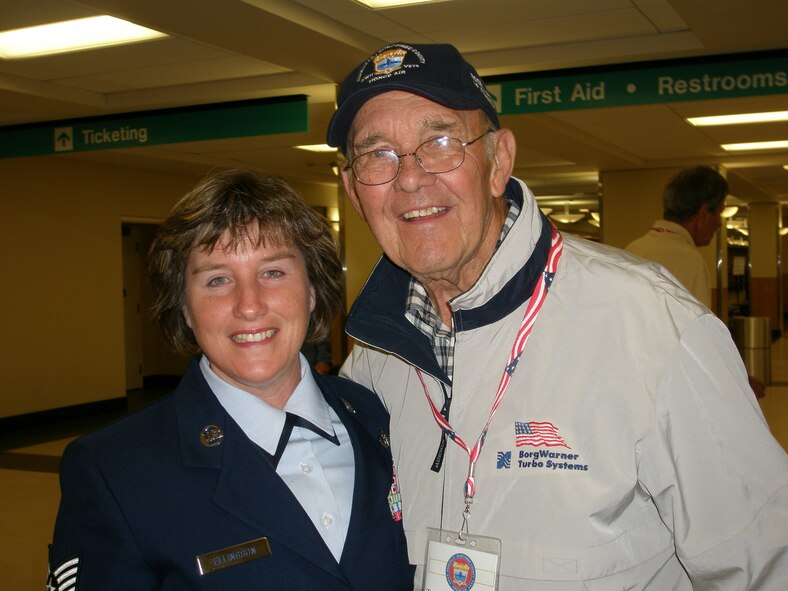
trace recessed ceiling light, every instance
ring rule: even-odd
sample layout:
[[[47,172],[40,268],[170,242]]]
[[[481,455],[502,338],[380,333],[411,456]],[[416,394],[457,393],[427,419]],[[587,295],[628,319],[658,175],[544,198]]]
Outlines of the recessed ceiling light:
[[[9,59],[25,58],[136,42],[167,36],[160,32],[109,16],[97,16],[0,32],[0,58]]]
[[[326,144],[317,144],[315,145],[303,145],[295,146],[295,148],[308,151],[324,153],[327,152],[336,152],[338,148],[329,146]]]
[[[781,140],[777,141],[749,142],[742,143],[722,144],[722,148],[728,151],[766,150],[779,149],[788,149],[788,140]]]
[[[358,3],[372,9],[382,9],[398,7],[410,5],[431,3],[447,1],[448,0],[354,0]]]
[[[551,213],[549,217],[564,224],[571,224],[575,223],[579,221],[585,217],[585,213],[570,213],[569,208],[569,203],[564,203],[564,213]]]
[[[736,206],[726,206],[720,214],[723,219],[731,218],[733,216],[737,213],[739,208]]]
[[[687,118],[686,120],[693,125],[698,126],[709,126],[728,125],[752,123],[772,122],[781,121],[788,121],[788,111],[775,111],[771,112],[749,113]]]
[[[566,224],[572,224],[577,222],[584,218],[586,214],[580,213],[552,213],[549,217],[561,223]]]

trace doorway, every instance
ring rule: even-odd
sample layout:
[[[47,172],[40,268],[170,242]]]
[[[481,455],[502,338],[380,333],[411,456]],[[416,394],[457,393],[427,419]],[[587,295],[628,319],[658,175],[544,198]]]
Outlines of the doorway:
[[[147,255],[158,227],[155,223],[124,222],[121,226],[123,258],[123,290],[124,308],[126,388],[127,394],[132,391],[146,390],[167,391],[174,389],[189,363],[189,358],[174,351],[154,323],[151,314],[153,295],[147,271]]]

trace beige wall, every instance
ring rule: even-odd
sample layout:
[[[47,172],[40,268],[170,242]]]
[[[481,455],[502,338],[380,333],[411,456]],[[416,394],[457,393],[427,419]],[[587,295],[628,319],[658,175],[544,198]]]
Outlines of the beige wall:
[[[779,289],[778,272],[780,207],[779,203],[750,203],[748,208],[749,226],[749,249],[751,269],[750,284],[751,315],[769,317],[772,328],[781,329],[781,322],[779,304]]]
[[[382,251],[368,227],[353,207],[346,195],[344,195],[345,235],[345,251],[344,249],[346,272],[347,296],[346,306],[348,311],[367,279],[370,273],[381,256]]]
[[[0,231],[6,282],[0,293],[0,308],[4,312],[0,356],[0,417],[124,396],[124,343],[122,285],[121,221],[126,218],[164,218],[175,199],[195,183],[195,176],[155,173],[81,162],[65,157],[49,157],[0,160],[0,189],[2,196]]]
[[[753,278],[773,278],[777,276],[778,265],[777,261],[779,245],[779,226],[780,204],[772,203],[750,203],[748,207],[749,228],[750,232],[749,241],[751,264],[751,273]]]
[[[602,230],[602,242],[615,247],[623,248],[633,240],[646,233],[654,221],[662,218],[663,210],[662,194],[665,186],[678,169],[645,169],[629,171],[604,171],[600,173],[601,190]]]
[[[139,243],[141,256],[139,273],[141,309],[137,321],[141,327],[141,358],[144,378],[154,376],[179,376],[183,374],[189,362],[189,357],[175,352],[153,321],[152,312],[154,297],[151,283],[147,270],[147,256],[158,226],[154,225],[142,225],[140,229]]]

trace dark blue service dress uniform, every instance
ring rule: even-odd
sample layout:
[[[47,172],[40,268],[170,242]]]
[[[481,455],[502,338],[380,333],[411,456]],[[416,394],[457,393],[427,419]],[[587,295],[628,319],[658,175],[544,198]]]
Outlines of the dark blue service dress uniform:
[[[388,441],[388,416],[375,394],[343,378],[314,376],[324,396],[347,429],[354,450],[355,474],[352,512],[342,556],[338,564],[307,515],[260,448],[252,443],[225,411],[205,381],[197,363],[193,362],[173,395],[95,433],[83,437],[67,446],[61,465],[62,498],[50,553],[49,588],[71,591],[221,590],[397,591],[413,589],[413,571],[408,561],[402,522],[393,520],[388,498],[392,482],[392,464]]]

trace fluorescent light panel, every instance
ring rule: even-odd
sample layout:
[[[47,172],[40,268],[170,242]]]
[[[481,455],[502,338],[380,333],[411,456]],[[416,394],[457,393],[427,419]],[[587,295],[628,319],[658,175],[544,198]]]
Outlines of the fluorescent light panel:
[[[564,203],[564,213],[552,213],[548,216],[555,220],[565,224],[571,224],[575,223],[579,221],[585,217],[585,213],[570,213],[569,208],[569,203]]]
[[[326,144],[317,144],[313,145],[301,145],[295,146],[295,148],[308,151],[322,153],[337,152],[337,148],[329,146]]]
[[[97,16],[0,32],[0,58],[14,59],[62,53],[136,42],[158,38],[167,36],[160,32],[109,16]]]
[[[723,210],[720,215],[723,219],[727,219],[733,217],[737,213],[739,208],[736,206],[726,206]]]
[[[781,140],[777,141],[751,142],[727,144],[722,144],[722,148],[728,151],[768,150],[777,149],[788,149],[788,140]]]
[[[549,216],[555,220],[565,224],[572,224],[577,222],[584,218],[586,214],[580,213],[553,213]]]
[[[747,113],[716,116],[696,117],[685,119],[691,124],[697,126],[716,126],[755,123],[773,122],[782,121],[788,121],[788,111],[775,111],[773,112]]]
[[[371,9],[381,9],[392,8],[411,5],[420,4],[432,3],[445,1],[447,0],[357,0],[355,1]]]

